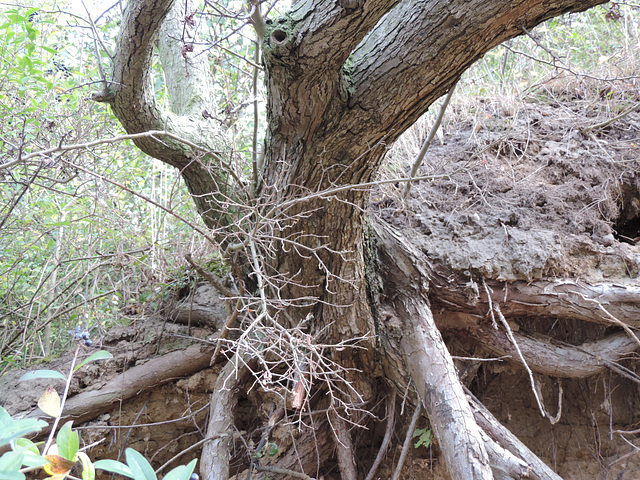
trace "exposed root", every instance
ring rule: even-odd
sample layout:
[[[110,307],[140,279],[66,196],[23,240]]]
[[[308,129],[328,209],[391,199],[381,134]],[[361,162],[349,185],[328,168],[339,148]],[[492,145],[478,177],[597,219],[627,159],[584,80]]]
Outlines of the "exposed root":
[[[469,479],[481,479],[492,478],[487,453],[479,431],[466,400],[451,357],[427,307],[423,303],[404,299],[404,305],[407,310],[405,321],[412,326],[410,334],[404,336],[401,341],[401,346],[404,352],[409,373],[423,402],[452,478]]]
[[[408,428],[405,438],[400,456],[393,475],[392,480],[399,480],[401,471],[408,453],[413,437],[413,433],[416,429],[417,423],[421,415],[421,401],[418,399],[417,405]]]
[[[269,471],[261,469],[265,467],[298,472],[314,478],[318,478],[320,465],[327,461],[334,453],[334,444],[332,440],[327,415],[323,413],[314,414],[310,420],[311,428],[304,427],[295,437],[293,445],[280,456],[274,464],[256,466],[252,480],[281,479],[291,478],[292,474],[278,474],[274,477],[275,470]],[[233,478],[240,480],[244,480],[247,472],[242,472]]]
[[[375,460],[365,480],[372,480],[376,472],[383,460],[389,446],[395,422],[396,395],[395,390],[392,390],[387,397],[387,425],[382,443]]]
[[[314,478],[307,475],[303,473],[288,469],[280,468],[276,467],[260,466],[255,466],[257,471],[280,474],[285,475],[289,478],[299,478],[305,480],[314,480]]]
[[[344,419],[332,409],[329,413],[330,421],[334,438],[340,472],[342,480],[357,480],[358,478],[353,446],[350,433],[347,425]]]
[[[211,401],[209,419],[207,427],[207,436],[212,439],[204,445],[201,457],[200,468],[201,477],[206,480],[225,480],[229,479],[230,450],[233,433],[232,432],[235,417],[234,410],[237,400],[237,386],[238,380],[234,361],[229,361],[221,371],[217,379],[215,387],[211,396]]]
[[[563,480],[554,472],[491,414],[467,389],[467,397],[472,408],[475,420],[488,436],[501,447],[525,462],[528,467],[527,472],[529,480]]]
[[[529,477],[529,468],[524,461],[517,457],[494,441],[481,429],[481,434],[490,459],[492,471],[496,480],[505,479],[516,479]]]
[[[578,346],[563,344],[543,335],[538,334],[534,337],[520,332],[513,332],[513,336],[517,343],[522,354],[530,368],[537,373],[562,378],[584,378],[598,374],[608,368],[622,374],[620,365],[616,361],[634,352],[637,348],[635,341],[622,332],[611,334],[599,340],[584,343]],[[493,355],[509,357],[515,363],[517,354],[515,348],[505,332],[481,325],[458,333],[479,344]],[[636,375],[630,376],[624,375],[637,382],[639,380]]]
[[[533,373],[529,367],[513,335],[513,333],[508,323],[502,313],[498,304],[495,304],[493,307],[505,330],[509,339],[528,374],[534,396],[542,416],[547,416],[547,414],[538,393],[533,376]]]

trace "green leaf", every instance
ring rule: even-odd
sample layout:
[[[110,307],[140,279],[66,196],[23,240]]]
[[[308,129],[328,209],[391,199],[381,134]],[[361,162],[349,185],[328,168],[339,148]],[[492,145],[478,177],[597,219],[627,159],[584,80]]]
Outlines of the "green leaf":
[[[47,462],[40,454],[37,445],[28,439],[24,438],[18,438],[12,446],[13,450],[24,455],[22,462],[22,466],[33,467],[41,467]]]
[[[65,423],[58,433],[57,438],[57,446],[59,455],[72,462],[75,461],[75,457],[79,449],[79,436],[77,431],[72,431],[71,427],[73,422],[71,421]]]
[[[38,370],[29,372],[20,377],[19,381],[23,381],[27,380],[51,378],[56,379],[60,379],[66,382],[66,377],[62,373],[52,370]]]
[[[16,439],[22,436],[36,432],[38,432],[48,424],[44,420],[28,419],[13,420],[4,408],[0,407],[0,447],[7,444]]]
[[[277,444],[273,443],[271,443],[270,446],[267,451],[267,454],[271,457],[275,456],[278,452],[278,448]]]
[[[175,468],[166,474],[163,478],[163,480],[189,480],[195,468],[198,459],[193,459],[187,466],[183,465]]]
[[[113,355],[106,351],[101,350],[94,353],[90,356],[84,360],[74,368],[74,372],[86,364],[95,361],[113,358]]]
[[[157,477],[152,467],[143,455],[131,448],[127,448],[125,452],[127,463],[133,474],[135,480],[157,480]]]
[[[86,453],[82,452],[78,452],[78,456],[81,461],[82,465],[82,480],[95,480],[95,469],[94,465],[91,460]]]
[[[6,453],[0,457],[0,480],[24,480],[25,476],[19,470],[22,464],[23,455],[14,451]]]
[[[103,470],[131,478],[135,478],[134,475],[129,467],[121,462],[109,459],[101,460],[94,463],[94,468]]]
[[[12,471],[10,471],[0,470],[0,480],[25,480],[25,475],[18,470]]]
[[[0,407],[0,426],[4,426],[8,425],[14,421],[7,411],[2,407]]]

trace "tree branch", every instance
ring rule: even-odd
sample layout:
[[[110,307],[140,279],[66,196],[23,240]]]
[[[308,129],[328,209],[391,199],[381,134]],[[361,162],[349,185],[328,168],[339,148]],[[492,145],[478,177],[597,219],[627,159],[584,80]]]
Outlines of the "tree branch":
[[[344,128],[349,128],[355,135],[366,135],[371,144],[383,134],[389,134],[389,140],[393,141],[422,115],[433,101],[445,94],[466,69],[489,50],[507,40],[523,33],[522,26],[530,28],[552,17],[572,11],[581,11],[605,2],[601,0],[527,0],[494,2],[457,0],[450,2],[426,0],[400,2],[361,43],[352,55],[353,91],[348,103],[352,109],[343,120]],[[376,133],[369,130],[372,123],[378,126]]]
[[[188,56],[191,43],[186,22],[185,2],[170,0],[143,0],[129,3],[124,13],[113,65],[112,80],[106,90],[95,98],[109,103],[115,115],[129,134],[153,130],[166,130],[208,150],[206,155],[186,144],[167,139],[163,141],[150,137],[140,137],[133,140],[141,150],[151,156],[180,169],[198,208],[208,226],[213,228],[230,224],[231,218],[224,204],[240,188],[229,179],[222,153],[228,150],[224,136],[214,122],[205,119],[204,106],[214,109],[211,79],[206,54]],[[160,54],[174,112],[164,111],[154,97],[152,58],[155,43],[159,39]]]

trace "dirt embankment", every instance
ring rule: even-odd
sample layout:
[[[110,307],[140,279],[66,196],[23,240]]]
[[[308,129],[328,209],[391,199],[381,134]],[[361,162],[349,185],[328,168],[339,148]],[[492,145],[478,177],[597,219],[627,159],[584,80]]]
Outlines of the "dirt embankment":
[[[484,278],[506,282],[533,281],[543,278],[568,278],[588,283],[609,282],[621,285],[638,285],[640,269],[640,162],[640,113],[630,114],[603,129],[585,130],[613,113],[603,104],[576,98],[560,103],[524,104],[508,111],[493,103],[478,104],[483,123],[459,120],[449,126],[442,143],[431,149],[421,174],[440,177],[413,185],[411,198],[404,204],[401,200],[402,185],[385,186],[372,194],[371,212],[404,231],[418,231],[425,239],[422,247],[432,263],[440,263],[474,281]],[[615,430],[632,430],[640,421],[640,396],[636,382],[608,372],[588,379],[572,380],[535,375],[540,395],[548,411],[560,417],[555,425],[540,415],[526,374],[504,362],[463,363],[458,364],[470,389],[512,431],[566,479],[603,478],[629,479],[640,478],[640,456],[635,453],[635,435],[621,435]],[[140,451],[158,467],[203,439],[207,405],[218,368],[213,367],[139,394],[81,427],[83,444],[101,441],[90,451],[93,458],[117,458],[127,446]],[[112,328],[99,343],[116,358],[83,368],[75,377],[71,394],[97,388],[121,372],[145,364],[165,352],[183,349],[194,340],[186,338],[188,327],[150,318],[139,318],[129,326]],[[607,327],[560,318],[532,319],[516,318],[511,327],[535,334],[539,332],[575,346],[606,333]],[[0,378],[0,403],[13,413],[34,408],[45,382],[31,383],[27,391],[16,383],[19,371]],[[236,452],[239,456],[259,434],[265,419],[255,399],[241,398],[237,413]],[[413,448],[402,479],[444,478],[436,446]],[[446,339],[453,354],[466,357],[489,355],[456,337]],[[200,456],[199,447],[180,456],[164,470]],[[215,330],[195,327],[190,336],[207,340]],[[392,453],[378,475],[384,479],[399,452]],[[68,369],[70,354],[54,362],[53,368]],[[632,373],[637,370],[635,359],[629,358],[620,363]],[[405,412],[399,421],[398,439],[409,422]],[[370,438],[379,440],[384,432],[376,427]],[[203,315],[207,317],[207,301],[203,301]]]

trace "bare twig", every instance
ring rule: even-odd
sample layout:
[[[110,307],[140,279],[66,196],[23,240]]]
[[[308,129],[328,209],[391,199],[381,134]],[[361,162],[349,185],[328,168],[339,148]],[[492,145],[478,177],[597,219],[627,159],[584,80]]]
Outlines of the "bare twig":
[[[403,199],[406,200],[409,194],[412,180],[423,161],[425,155],[432,142],[444,116],[444,114],[455,89],[457,82],[457,80],[450,88],[441,106],[435,121],[418,155],[415,160],[409,175],[409,179],[406,184],[403,194]]]
[[[332,427],[340,472],[342,480],[356,480],[358,479],[353,447],[350,433],[345,421],[333,408],[329,413],[329,420]]]
[[[586,135],[593,131],[599,129],[604,128],[622,118],[640,109],[640,103],[637,103],[629,108],[618,115],[610,119],[598,124],[593,125],[586,128],[580,130],[582,134]]]
[[[262,471],[266,472],[286,475],[290,477],[303,479],[304,480],[315,480],[315,478],[307,475],[303,473],[294,471],[293,470],[275,467],[265,466],[255,466],[256,471]]]
[[[542,416],[547,417],[546,411],[539,397],[533,375],[533,373],[529,367],[516,341],[512,331],[508,323],[502,313],[498,304],[494,304],[493,308],[497,314],[499,319],[506,331],[507,335],[512,343],[524,367],[528,374],[534,395],[538,406]]]
[[[192,257],[190,253],[185,253],[184,256],[185,260],[195,269],[197,273],[201,276],[222,295],[229,298],[235,297],[233,293],[221,280],[205,270],[200,266],[194,262]]]

